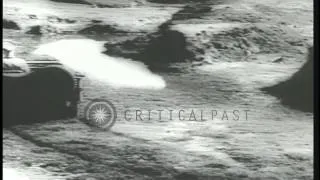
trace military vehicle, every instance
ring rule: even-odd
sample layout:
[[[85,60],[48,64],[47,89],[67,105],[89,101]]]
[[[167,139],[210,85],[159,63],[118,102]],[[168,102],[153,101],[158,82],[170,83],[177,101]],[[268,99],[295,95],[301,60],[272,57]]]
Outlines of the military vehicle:
[[[77,116],[77,108],[81,92],[80,83],[84,75],[66,67],[56,59],[46,56],[32,55],[25,59],[14,57],[12,45],[3,43],[3,113],[3,125],[25,124],[53,119],[69,118]]]

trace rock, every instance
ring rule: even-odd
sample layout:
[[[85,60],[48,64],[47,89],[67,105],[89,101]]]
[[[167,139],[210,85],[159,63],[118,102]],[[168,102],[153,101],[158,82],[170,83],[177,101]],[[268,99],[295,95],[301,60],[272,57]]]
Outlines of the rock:
[[[68,19],[64,19],[65,22],[71,24],[78,22],[76,20]]]
[[[177,30],[171,29],[172,21],[181,17],[178,15],[182,11],[194,10],[195,9],[188,6],[173,15],[171,19],[163,23],[158,27],[158,31],[145,35],[141,36],[137,36],[136,38],[121,42],[109,44],[104,44],[107,49],[104,53],[115,56],[119,56],[132,59],[137,61],[141,61],[147,65],[150,70],[155,71],[173,71],[178,70],[173,68],[168,68],[170,63],[184,62],[190,59],[194,59],[194,54],[187,47],[187,43],[185,35]]]
[[[291,78],[274,86],[262,88],[262,90],[281,99],[282,103],[292,108],[308,112],[313,112],[313,60],[314,62],[313,55],[313,47],[308,48],[308,56],[307,61],[299,71],[294,74]]]
[[[29,15],[27,16],[31,19],[38,19],[36,15]]]
[[[72,24],[77,22],[77,20],[75,20],[64,18],[60,18],[56,16],[48,16],[47,19],[49,22],[54,23],[67,23]]]
[[[42,35],[41,28],[41,26],[37,25],[38,26],[33,26],[25,33],[28,34]]]
[[[154,3],[169,4],[181,4],[185,3],[200,2],[206,2],[210,0],[147,0],[150,2]]]
[[[57,2],[66,3],[81,4],[91,5],[92,4],[84,0],[52,0],[50,1]]]
[[[172,20],[186,20],[194,18],[201,19],[203,15],[210,12],[212,7],[205,4],[193,4],[191,5],[187,5],[181,10],[175,14],[173,15]]]
[[[126,33],[126,31],[123,31],[113,27],[110,25],[105,25],[95,24],[78,31],[79,34],[100,34],[117,33]]]
[[[27,33],[26,34],[40,35],[54,33],[60,33],[58,29],[54,27],[50,26],[46,26],[36,25],[35,26],[31,26],[29,30],[25,32]]]
[[[13,21],[9,20],[3,19],[3,28],[6,29],[20,30],[21,29],[17,23]]]
[[[279,63],[284,61],[284,58],[282,57],[278,57],[280,58],[277,58],[271,62],[275,63]]]
[[[96,5],[95,3],[95,7],[100,8],[120,8],[129,7],[129,5],[125,6],[125,5],[120,6],[122,5],[111,5],[107,4],[97,3]]]
[[[131,59],[144,62],[152,71],[160,71],[167,70],[167,68],[170,63],[181,62],[185,62],[189,58],[194,56],[187,49],[187,45],[185,36],[181,33],[177,31],[171,30],[163,30],[166,28],[161,27],[158,32],[150,34],[144,37],[138,37],[132,40],[130,40],[116,44],[106,44],[105,46],[107,49],[106,54],[117,56],[121,56],[127,58],[131,58]]]
[[[186,40],[185,36],[181,33],[177,31],[166,31],[156,38],[151,40],[149,46],[147,46],[145,50],[141,53],[142,58],[146,61],[150,61],[152,58],[153,60],[151,61],[159,62],[183,62],[189,55],[188,56],[188,51],[186,49]]]
[[[96,20],[94,19],[90,21],[93,23],[102,23],[104,21],[100,20]]]
[[[55,23],[62,22],[62,19],[56,16],[51,16],[47,17],[48,21],[52,23]]]

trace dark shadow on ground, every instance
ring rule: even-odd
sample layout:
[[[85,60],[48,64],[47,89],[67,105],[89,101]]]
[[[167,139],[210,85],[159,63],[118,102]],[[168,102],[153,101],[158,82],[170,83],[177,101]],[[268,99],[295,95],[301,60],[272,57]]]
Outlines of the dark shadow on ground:
[[[67,105],[67,101],[73,102],[74,92],[74,81],[71,75],[61,69],[53,67],[55,68],[45,68],[21,77],[15,77],[3,76],[3,123],[4,127],[20,124],[29,124],[39,122],[45,122],[51,120],[75,116],[76,112],[76,109]]]
[[[273,86],[263,88],[262,90],[281,99],[281,101],[283,104],[295,109],[308,112],[313,112],[313,60],[314,62],[313,53],[313,47],[308,48],[308,54],[307,61],[300,70],[293,75],[289,80],[285,81]]]

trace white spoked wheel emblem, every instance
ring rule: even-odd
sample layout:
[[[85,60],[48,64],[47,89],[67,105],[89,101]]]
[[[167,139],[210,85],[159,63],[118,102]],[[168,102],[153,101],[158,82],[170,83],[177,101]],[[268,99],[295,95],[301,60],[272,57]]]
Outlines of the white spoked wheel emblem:
[[[85,115],[87,122],[91,125],[95,127],[106,129],[107,129],[111,128],[114,124],[116,119],[116,112],[114,107],[113,104],[108,101],[104,100],[95,100],[93,101],[87,105],[87,107],[85,111]]]

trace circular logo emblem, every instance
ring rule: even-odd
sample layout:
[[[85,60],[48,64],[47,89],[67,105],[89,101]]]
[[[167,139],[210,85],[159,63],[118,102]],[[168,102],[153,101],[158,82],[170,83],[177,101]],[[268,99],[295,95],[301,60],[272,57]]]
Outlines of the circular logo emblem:
[[[117,114],[115,108],[112,103],[106,100],[94,100],[88,104],[85,110],[85,120],[86,118],[88,124],[99,128],[107,129],[111,128],[114,124],[115,123]]]

